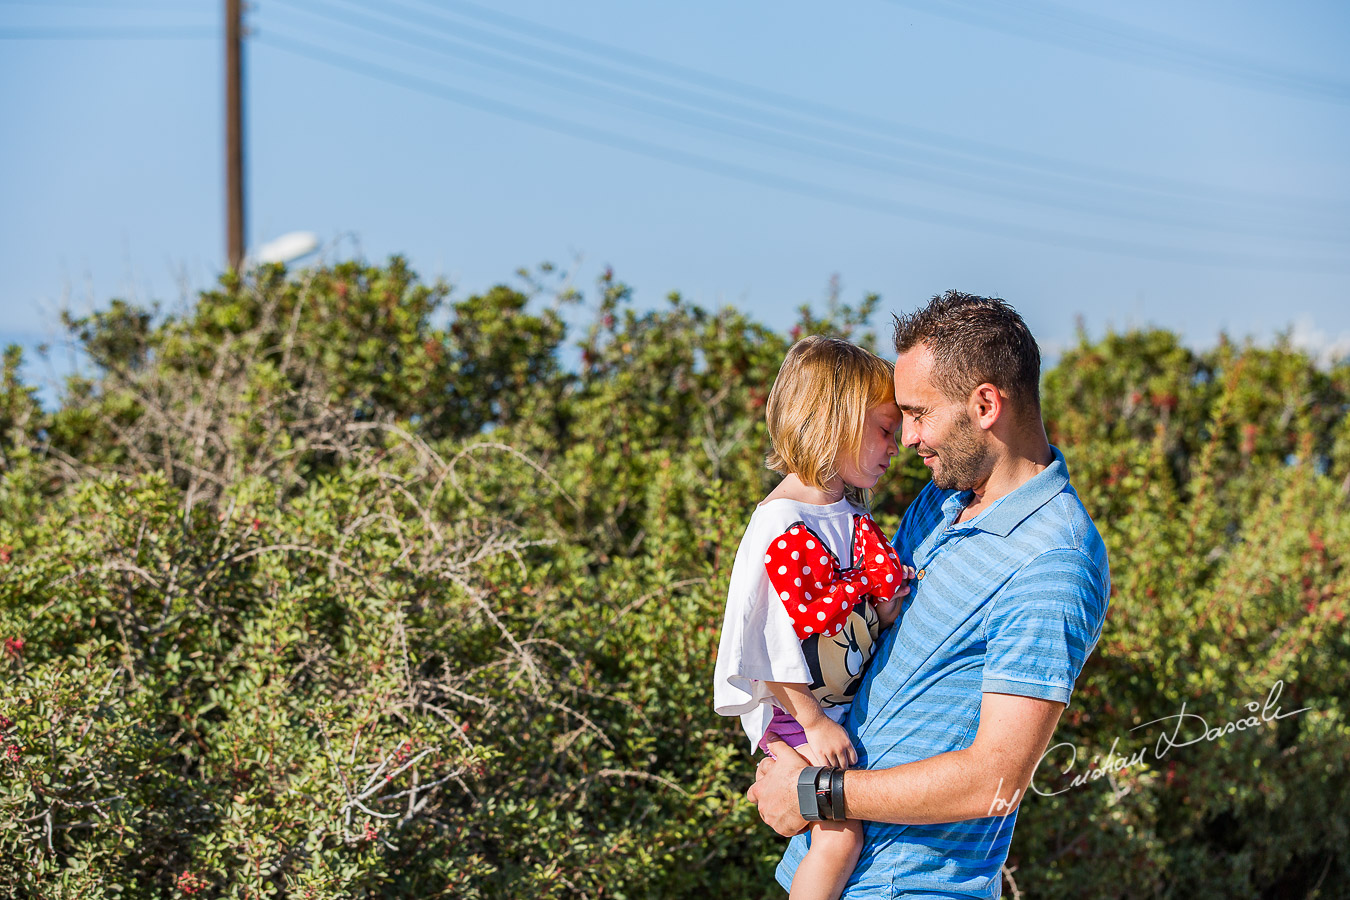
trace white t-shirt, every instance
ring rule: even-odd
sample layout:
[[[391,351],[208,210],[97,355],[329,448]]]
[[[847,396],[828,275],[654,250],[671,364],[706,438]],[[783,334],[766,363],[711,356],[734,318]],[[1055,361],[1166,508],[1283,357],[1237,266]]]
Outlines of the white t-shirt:
[[[771,585],[765,564],[769,544],[799,521],[817,534],[839,560],[851,560],[855,517],[864,513],[846,499],[827,505],[816,505],[781,497],[756,507],[741,541],[733,567],[714,676],[714,708],[720,715],[738,716],[753,747],[758,744],[773,715],[773,697],[764,681],[810,684],[815,679],[789,614]],[[862,616],[859,639],[869,657],[876,630],[876,615],[867,604],[859,604],[854,616]],[[823,711],[835,721],[842,721],[849,703],[822,704]]]

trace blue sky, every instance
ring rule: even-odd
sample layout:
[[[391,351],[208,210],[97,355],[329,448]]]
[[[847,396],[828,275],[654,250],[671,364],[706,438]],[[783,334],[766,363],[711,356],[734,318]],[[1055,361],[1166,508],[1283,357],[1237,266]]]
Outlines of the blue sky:
[[[883,310],[908,308],[949,287],[1011,300],[1050,351],[1072,340],[1078,317],[1092,333],[1146,323],[1170,328],[1203,346],[1223,331],[1265,339],[1289,327],[1309,347],[1350,349],[1350,5],[1334,2],[977,2],[973,0],[861,0],[848,4],[758,0],[656,4],[593,0],[564,5],[533,0],[257,0],[247,18],[248,241],[251,247],[295,229],[317,232],[330,259],[357,253],[374,262],[401,252],[425,278],[446,277],[461,296],[512,279],[515,269],[548,260],[566,267],[583,290],[607,264],[636,288],[638,305],[655,305],[671,289],[707,306],[734,304],[783,329],[800,303],[820,300],[837,272],[847,300],[878,291]],[[81,313],[121,296],[174,308],[217,276],[224,261],[221,3],[198,0],[0,0],[0,209],[0,340],[32,345],[55,336],[61,307]],[[60,360],[32,372],[37,380],[60,371]]]

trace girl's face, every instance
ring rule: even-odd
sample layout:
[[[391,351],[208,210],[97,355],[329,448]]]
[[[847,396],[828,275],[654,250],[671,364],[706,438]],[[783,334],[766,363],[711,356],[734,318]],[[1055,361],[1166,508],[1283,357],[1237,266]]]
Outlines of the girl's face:
[[[900,410],[893,400],[873,407],[866,413],[860,450],[857,461],[841,458],[836,461],[836,467],[844,483],[859,489],[871,489],[885,472],[897,451],[897,432],[903,419]]]

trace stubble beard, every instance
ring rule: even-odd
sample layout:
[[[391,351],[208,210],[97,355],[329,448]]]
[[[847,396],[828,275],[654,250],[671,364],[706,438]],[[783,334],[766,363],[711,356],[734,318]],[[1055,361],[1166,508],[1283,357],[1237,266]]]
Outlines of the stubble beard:
[[[938,464],[933,468],[932,479],[935,486],[943,490],[973,490],[987,477],[989,468],[988,453],[978,431],[969,416],[963,411],[960,418],[956,420],[942,450],[936,451]]]

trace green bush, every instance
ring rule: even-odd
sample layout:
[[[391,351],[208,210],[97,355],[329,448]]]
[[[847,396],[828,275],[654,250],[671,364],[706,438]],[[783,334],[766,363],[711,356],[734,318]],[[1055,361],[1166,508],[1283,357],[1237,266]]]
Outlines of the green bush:
[[[769,487],[762,405],[788,341],[733,309],[707,311],[674,295],[657,311],[634,311],[628,287],[607,273],[597,287],[575,370],[567,368],[563,309],[586,301],[542,269],[522,292],[504,286],[457,302],[395,260],[383,267],[351,262],[294,274],[270,267],[251,280],[227,278],[183,316],[163,318],[122,303],[70,325],[96,369],[70,381],[58,410],[43,412],[8,352],[0,392],[0,882],[21,897],[776,897],[772,871],[782,847],[743,797],[753,772],[738,724],[711,713],[710,681],[731,559],[751,509]],[[1049,755],[1020,814],[1005,890],[1040,897],[1344,896],[1350,877],[1347,753],[1350,370],[1322,371],[1289,345],[1190,351],[1165,331],[1083,338],[1044,379],[1046,420],[1111,551],[1114,590],[1108,622]],[[1157,754],[1158,719],[1185,712],[1222,726],[1283,682],[1284,719]],[[821,315],[804,308],[797,332],[832,332],[866,342],[876,297],[849,307],[834,294]],[[891,529],[926,477],[911,458],[876,493],[877,517]]]

